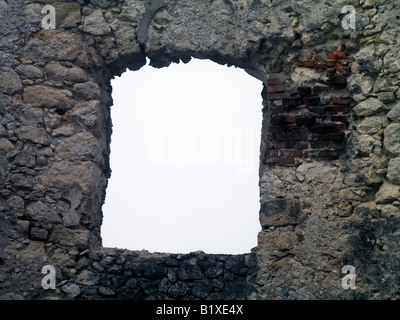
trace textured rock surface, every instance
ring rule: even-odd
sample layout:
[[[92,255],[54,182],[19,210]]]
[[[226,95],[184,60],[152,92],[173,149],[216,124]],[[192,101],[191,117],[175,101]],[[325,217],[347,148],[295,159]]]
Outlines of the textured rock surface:
[[[400,238],[400,151],[399,30],[400,8],[395,0],[315,2],[310,0],[288,1],[229,0],[221,1],[122,1],[83,0],[75,1],[0,1],[0,299],[392,299],[399,298]],[[263,124],[260,161],[260,229],[257,247],[245,255],[210,255],[199,252],[184,254],[137,252],[102,247],[100,233],[103,201],[109,175],[109,145],[112,128],[109,114],[112,103],[110,80],[127,69],[136,70],[144,65],[146,56],[154,67],[165,67],[175,62],[187,62],[194,57],[239,67],[263,81]],[[341,8],[348,3],[356,8],[357,30],[343,30]],[[345,264],[355,266],[357,275],[355,290],[341,288],[342,268]],[[41,25],[44,15],[41,11],[45,3],[56,7],[56,30],[44,30]],[[56,289],[43,290],[41,270],[47,264],[56,268]]]

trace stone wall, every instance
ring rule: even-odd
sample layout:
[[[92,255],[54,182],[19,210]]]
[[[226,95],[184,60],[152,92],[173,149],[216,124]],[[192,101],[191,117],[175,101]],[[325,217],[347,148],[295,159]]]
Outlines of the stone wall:
[[[398,40],[400,9],[396,2],[385,0],[358,0],[329,2],[269,0],[210,1],[146,0],[82,0],[78,1],[20,0],[10,1],[0,0],[0,299],[387,299],[398,298],[400,261],[400,100],[399,81],[400,61]],[[107,181],[111,174],[109,160],[112,125],[110,110],[112,105],[110,80],[127,69],[136,70],[144,66],[146,56],[157,69],[181,61],[187,63],[193,57],[241,68],[262,81],[263,121],[260,161],[260,229],[257,246],[251,253],[242,255],[210,255],[199,252],[184,254],[137,252],[102,247],[100,232]],[[356,289],[342,288],[342,267],[352,264],[356,271]],[[342,8],[347,4],[355,6],[357,29],[344,29]],[[56,9],[56,29],[44,29],[42,8],[49,3]],[[42,287],[42,268],[49,265],[55,268],[56,289]]]

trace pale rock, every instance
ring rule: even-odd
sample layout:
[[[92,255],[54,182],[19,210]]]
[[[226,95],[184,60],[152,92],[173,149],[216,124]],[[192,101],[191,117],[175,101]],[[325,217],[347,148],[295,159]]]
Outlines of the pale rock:
[[[109,34],[111,30],[105,19],[103,15],[102,10],[98,9],[99,10],[94,10],[90,15],[85,17],[83,31],[97,36],[101,36]]]
[[[66,110],[72,108],[73,104],[72,95],[71,91],[63,89],[63,90],[47,86],[39,85],[34,86],[29,86],[24,89],[24,103],[30,104],[34,107],[49,108],[55,108],[59,110]]]
[[[39,176],[38,183],[39,188],[46,190],[51,190],[55,189],[63,191],[67,190],[73,183],[78,183],[83,189],[83,195],[90,195],[93,191],[97,189],[99,185],[99,181],[102,181],[102,171],[94,164],[92,162],[84,161],[79,164],[74,164],[68,161],[61,161],[55,163],[48,169]]]
[[[396,157],[398,158],[391,159],[388,164],[387,175],[387,179],[392,183],[396,184],[400,184],[400,157]]]
[[[67,31],[46,29],[38,32],[27,44],[22,50],[22,57],[28,59],[35,61],[42,61],[48,59],[48,60],[71,61],[75,60],[82,52],[83,48],[83,38],[81,34]]]
[[[16,134],[20,140],[27,141],[43,145],[49,145],[49,139],[47,133],[45,129],[34,126],[22,126],[16,130]]]
[[[387,117],[391,120],[396,122],[400,122],[400,102],[399,102],[391,109],[387,115]]]
[[[356,105],[353,109],[357,116],[372,116],[378,113],[383,111],[388,110],[388,107],[379,100],[375,98],[372,97],[365,100]]]
[[[93,286],[99,283],[100,279],[100,278],[99,274],[86,270],[82,270],[78,275],[77,279],[78,283],[87,286]]]
[[[13,150],[14,150],[14,146],[9,140],[4,138],[0,138],[0,155],[5,155],[9,152]]]
[[[395,185],[390,183],[384,183],[376,194],[376,203],[389,203],[399,199],[400,195],[400,186]]]
[[[357,130],[362,134],[374,135],[375,134],[380,131],[383,127],[385,127],[389,124],[388,120],[386,116],[374,116],[370,117],[367,117],[362,120],[357,126]]]
[[[61,225],[54,226],[50,236],[49,241],[52,242],[57,243],[63,246],[76,246],[82,249],[87,247],[89,242],[89,231],[87,230],[73,229],[69,229]]]
[[[67,295],[68,299],[73,299],[77,297],[81,292],[80,288],[77,284],[71,283],[67,284],[65,284],[65,285],[61,287],[61,290]]]
[[[0,93],[8,94],[11,95],[23,89],[23,86],[21,80],[18,75],[12,68],[8,67],[0,67]]]
[[[87,76],[84,70],[79,67],[74,66],[69,68],[61,65],[60,63],[56,62],[51,62],[45,66],[44,71],[48,78],[60,81],[84,82],[87,80]]]
[[[55,149],[55,153],[66,160],[91,160],[98,164],[103,163],[102,152],[101,154],[102,149],[99,143],[95,137],[91,133],[87,132],[82,132],[63,139]]]
[[[384,134],[384,145],[387,151],[391,153],[396,155],[400,155],[400,123],[392,123],[385,129]]]

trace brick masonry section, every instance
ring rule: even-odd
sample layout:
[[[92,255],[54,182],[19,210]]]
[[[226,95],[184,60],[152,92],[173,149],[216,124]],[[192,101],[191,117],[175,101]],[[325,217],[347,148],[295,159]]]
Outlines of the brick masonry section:
[[[349,124],[352,99],[347,89],[347,78],[349,74],[349,63],[343,44],[335,48],[334,52],[327,52],[320,50],[299,54],[297,61],[297,67],[312,68],[321,74],[321,81],[312,86],[295,86],[282,83],[280,78],[272,78],[265,84],[262,93],[264,109],[264,122],[267,128],[267,132],[264,136],[264,148],[261,161],[265,165],[297,165],[300,158],[338,158],[345,145],[345,132]]]

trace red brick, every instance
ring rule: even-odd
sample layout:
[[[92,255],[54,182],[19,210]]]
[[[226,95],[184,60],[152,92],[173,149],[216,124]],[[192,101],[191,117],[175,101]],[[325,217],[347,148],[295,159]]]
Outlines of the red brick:
[[[269,80],[268,78],[267,84],[270,86],[280,85],[281,84],[281,80],[278,78],[270,78]]]
[[[319,54],[315,55],[315,56],[314,60],[317,61],[323,61],[324,60],[322,56]]]
[[[335,52],[334,55],[335,59],[340,60],[345,60],[347,59],[347,55],[343,52]]]
[[[284,106],[295,107],[299,106],[302,102],[302,99],[299,97],[286,97],[288,98],[283,98],[282,103]]]
[[[336,73],[336,68],[329,68],[328,70],[327,68],[326,75],[329,77],[331,77],[335,75]]]
[[[306,96],[310,96],[312,94],[312,90],[311,87],[301,86],[300,85],[297,89],[297,94],[302,97]]]
[[[347,60],[340,60],[336,62],[336,66],[341,66],[348,67],[349,65],[349,61]]]
[[[279,159],[278,157],[278,161],[277,163],[281,165],[290,165],[295,164],[295,159],[293,158],[284,158],[280,157]]]
[[[331,87],[332,92],[337,92],[342,91],[348,88],[347,87],[346,85],[342,85],[336,84]]]
[[[300,60],[299,61],[298,59],[297,64],[299,67],[304,67],[304,61]]]
[[[330,148],[332,149],[339,150],[343,150],[345,146],[343,142],[331,142],[330,144]]]
[[[334,96],[332,97],[332,101],[334,104],[343,105],[350,105],[352,101],[352,98],[350,97],[338,96]]]
[[[275,148],[280,149],[287,149],[294,148],[295,144],[295,142],[293,141],[276,141],[274,142]]]
[[[270,108],[271,112],[271,115],[283,114],[287,112],[288,110],[288,108],[286,106],[282,107],[275,107],[277,106]]]
[[[296,122],[297,125],[300,126],[304,126],[308,127],[309,126],[313,126],[316,122],[316,116],[314,115],[310,115],[308,116],[301,116],[297,117]]]
[[[309,105],[313,106],[318,105],[320,102],[320,97],[318,96],[312,96],[310,97],[303,97],[303,103],[306,105],[311,106]]]
[[[327,108],[329,112],[338,113],[347,113],[348,111],[348,106],[346,105],[335,105],[331,106],[327,107]]]
[[[347,83],[346,77],[342,76],[335,76],[331,78],[331,82],[335,84],[339,84],[343,85]]]
[[[270,120],[270,125],[284,125],[286,123],[286,119],[285,115],[274,115],[276,116],[272,116]]]
[[[313,136],[313,140],[316,141],[343,141],[345,136],[344,132],[336,132],[336,133],[318,134]]]
[[[309,60],[311,60],[313,57],[313,52],[308,52],[307,54],[306,52],[305,58]]]
[[[307,135],[305,134],[294,134],[290,133],[292,134],[276,134],[276,140],[279,141],[307,141]]]
[[[285,118],[286,123],[292,124],[296,123],[296,116],[294,115],[286,115]]]
[[[288,90],[287,91],[291,96],[296,95],[297,95],[297,87],[292,87]]]
[[[313,68],[314,66],[314,61],[304,61],[303,65],[304,67],[308,67]]]
[[[342,75],[344,76],[348,76],[349,74],[349,69],[348,67],[338,66],[336,68],[337,73]]]
[[[270,100],[277,100],[286,98],[290,98],[289,94],[284,92],[282,93],[268,93],[267,99]]]
[[[326,60],[326,66],[329,67],[335,67],[337,63],[338,62],[334,59],[330,59]]]
[[[266,89],[267,87],[267,92],[270,93],[284,92],[286,90],[286,86],[282,85],[275,85],[271,86],[267,86]]]
[[[336,123],[330,122],[326,123],[320,123],[317,125],[312,127],[310,130],[311,131],[317,134],[334,133],[340,132],[342,128]]]
[[[335,59],[335,54],[333,53],[328,53],[327,55],[327,59],[331,59],[335,60],[336,58]]]
[[[313,92],[314,94],[318,94],[325,93],[329,91],[329,87],[327,86],[314,86],[313,88]]]
[[[325,70],[327,67],[325,63],[315,63],[314,66],[315,69],[321,70]]]
[[[343,115],[332,115],[331,117],[331,121],[335,122],[339,122],[348,123],[349,121],[349,115],[347,114]]]
[[[284,149],[282,150],[280,150],[279,155],[282,157],[302,157],[303,153],[303,151],[302,150]]]
[[[316,157],[329,157],[335,158],[339,156],[339,151],[337,150],[319,150],[321,151],[317,151],[315,154]]]
[[[286,126],[276,126],[270,125],[268,128],[268,132],[271,133],[283,133],[287,131],[285,127]]]

